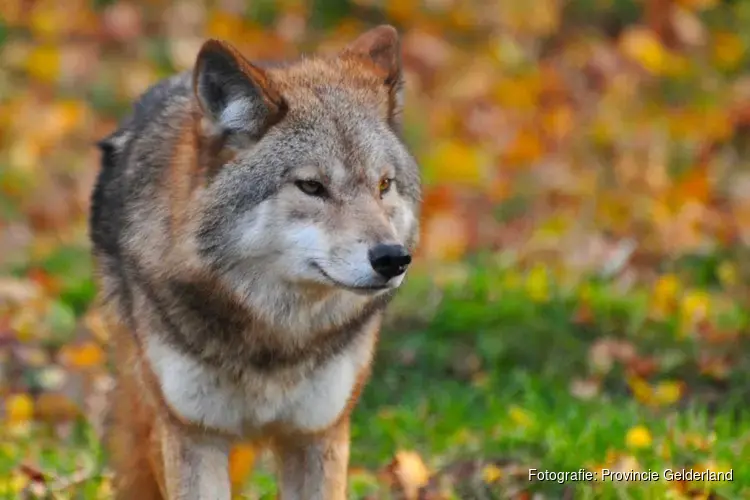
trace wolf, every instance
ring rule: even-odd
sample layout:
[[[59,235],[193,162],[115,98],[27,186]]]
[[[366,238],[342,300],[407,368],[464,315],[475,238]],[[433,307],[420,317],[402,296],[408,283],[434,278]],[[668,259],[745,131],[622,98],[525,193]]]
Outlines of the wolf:
[[[91,198],[90,230],[100,302],[111,337],[115,385],[109,397],[106,438],[112,465],[116,499],[229,499],[234,492],[227,467],[231,447],[242,442],[271,450],[276,460],[281,499],[346,499],[350,415],[369,376],[383,311],[404,279],[418,242],[421,183],[419,167],[402,138],[403,75],[398,31],[383,24],[364,33],[334,55],[313,55],[289,62],[252,63],[227,42],[207,39],[198,53],[193,69],[160,81],[142,95],[117,130],[99,142],[101,165]]]

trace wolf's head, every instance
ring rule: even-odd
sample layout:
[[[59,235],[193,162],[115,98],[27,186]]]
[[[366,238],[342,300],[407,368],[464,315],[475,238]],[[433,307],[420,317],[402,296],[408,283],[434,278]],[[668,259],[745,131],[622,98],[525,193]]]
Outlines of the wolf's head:
[[[295,63],[263,68],[250,63],[232,47],[220,41],[207,41],[198,56],[192,77],[200,125],[202,165],[210,179],[199,200],[201,214],[193,232],[201,259],[236,283],[263,283],[271,290],[284,287],[345,290],[370,296],[400,286],[417,240],[420,183],[418,167],[398,135],[403,92],[398,35],[391,26],[380,26],[360,36],[335,57],[303,59]]]

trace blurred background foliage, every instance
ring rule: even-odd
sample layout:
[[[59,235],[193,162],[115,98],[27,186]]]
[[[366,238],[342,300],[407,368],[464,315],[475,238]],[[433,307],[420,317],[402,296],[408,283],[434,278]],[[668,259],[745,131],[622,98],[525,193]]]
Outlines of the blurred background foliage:
[[[581,372],[568,373],[569,392],[584,399],[614,384],[646,407],[675,405],[690,392],[692,373],[723,389],[736,377],[744,399],[748,380],[739,368],[748,320],[746,309],[750,265],[745,249],[750,239],[750,182],[748,130],[750,126],[750,76],[747,71],[750,42],[750,2],[710,0],[235,0],[0,0],[0,300],[0,387],[6,421],[21,425],[31,419],[57,421],[98,409],[107,384],[104,344],[107,336],[91,303],[94,295],[86,232],[88,200],[99,162],[94,142],[109,133],[139,94],[159,78],[190,68],[205,37],[229,39],[250,59],[288,58],[302,51],[334,52],[366,28],[385,21],[400,28],[407,85],[404,135],[422,166],[425,183],[422,243],[413,281],[393,313],[411,329],[416,317],[436,332],[484,331],[461,355],[458,371],[479,387],[500,367],[530,362],[521,351],[496,339],[511,324],[540,335],[523,337],[539,350],[556,344],[545,335],[571,336],[588,331],[580,359]],[[646,429],[624,423],[629,443],[652,445]],[[682,359],[653,344],[660,335],[685,347]],[[518,408],[507,425],[523,427],[530,417]],[[401,456],[401,466],[425,474],[409,454]],[[704,406],[728,393],[700,392]],[[502,469],[494,464],[484,479],[495,482]],[[408,366],[414,349],[396,346]],[[603,446],[599,462],[619,460]],[[604,377],[619,363],[618,384]],[[71,382],[71,370],[89,373],[82,381]],[[540,325],[541,317],[562,319]]]

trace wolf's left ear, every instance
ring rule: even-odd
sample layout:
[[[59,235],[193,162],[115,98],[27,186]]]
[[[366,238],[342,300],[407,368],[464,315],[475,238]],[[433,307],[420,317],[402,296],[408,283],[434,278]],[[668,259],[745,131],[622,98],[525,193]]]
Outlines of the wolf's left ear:
[[[260,137],[268,128],[282,118],[287,109],[287,104],[264,71],[248,62],[236,49],[227,43],[216,40],[209,40],[204,43],[198,55],[193,74],[193,82],[194,92],[202,112],[222,132],[231,132],[244,133],[256,138]]]
[[[398,32],[392,25],[381,25],[364,33],[344,48],[341,54],[343,56],[354,56],[364,58],[373,64],[373,68],[382,79],[389,92],[389,121],[395,125],[400,125],[400,120],[403,103],[403,81],[400,44]]]

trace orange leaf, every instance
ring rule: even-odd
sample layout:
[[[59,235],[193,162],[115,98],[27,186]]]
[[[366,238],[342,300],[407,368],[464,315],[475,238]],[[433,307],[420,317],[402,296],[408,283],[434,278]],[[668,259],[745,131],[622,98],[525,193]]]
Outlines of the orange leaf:
[[[468,246],[468,230],[466,222],[460,215],[450,211],[444,211],[432,215],[423,225],[423,233],[420,253],[429,259],[453,261],[462,257]]]
[[[539,159],[544,152],[544,147],[537,133],[529,129],[523,129],[518,132],[508,148],[504,151],[503,158],[505,162],[514,165],[521,165],[531,163]]]
[[[242,17],[226,12],[220,10],[216,10],[211,14],[207,24],[206,32],[209,36],[230,41],[235,41],[241,39],[245,26]]]
[[[102,365],[105,360],[105,354],[101,347],[95,342],[89,341],[76,345],[64,346],[60,352],[60,358],[63,364],[76,368],[88,368]]]
[[[229,458],[229,476],[234,488],[238,488],[244,483],[254,467],[256,456],[256,450],[251,444],[241,444],[232,447]]]

